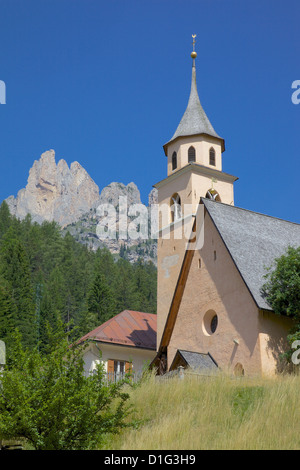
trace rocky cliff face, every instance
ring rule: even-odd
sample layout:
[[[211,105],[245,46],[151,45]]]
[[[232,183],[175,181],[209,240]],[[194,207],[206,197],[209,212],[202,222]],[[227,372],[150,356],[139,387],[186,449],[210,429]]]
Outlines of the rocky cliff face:
[[[132,204],[141,204],[140,193],[136,185],[132,182],[126,186],[122,183],[112,182],[101,191],[100,197],[97,203],[101,204],[106,203],[112,204],[114,207],[118,207],[119,203],[119,197],[126,197],[128,206]]]
[[[22,219],[29,213],[32,217],[33,221],[40,223],[45,220],[50,221],[55,221],[62,226],[69,224],[77,220],[95,204],[99,199],[99,188],[81,165],[77,162],[73,162],[69,168],[65,160],[61,159],[56,165],[55,158],[55,153],[52,149],[41,155],[40,159],[35,161],[29,173],[28,182],[26,188],[20,190],[16,198],[11,196],[6,200],[9,206],[11,213]]]
[[[80,242],[86,244],[93,250],[105,246],[114,254],[120,254],[131,261],[136,261],[140,256],[145,260],[156,261],[156,241],[143,238],[120,240],[118,236],[114,239],[100,240],[96,232],[97,225],[101,222],[101,218],[98,214],[97,208],[102,204],[110,204],[116,209],[117,217],[117,229],[119,220],[118,211],[120,197],[126,197],[128,209],[132,204],[141,204],[140,193],[135,183],[129,183],[126,187],[123,183],[113,182],[107,186],[99,193],[99,188],[86,171],[78,162],[73,162],[69,167],[63,158],[56,164],[54,150],[49,150],[41,155],[40,159],[35,161],[29,173],[27,186],[19,191],[17,197],[11,196],[6,199],[11,213],[22,220],[27,214],[31,214],[32,220],[41,223],[45,221],[56,221],[62,228],[64,232],[68,231]],[[153,204],[157,204],[157,190],[153,189],[149,195],[148,208],[149,212]],[[132,220],[129,216],[128,223]]]
[[[112,254],[121,256],[131,262],[135,262],[140,258],[146,262],[150,261],[156,264],[157,254],[157,244],[156,239],[151,239],[151,226],[148,227],[148,237],[140,236],[134,239],[128,235],[126,239],[121,239],[119,235],[119,207],[120,197],[126,197],[128,210],[132,204],[141,204],[140,193],[137,187],[134,183],[129,183],[126,187],[124,184],[113,182],[104,188],[100,195],[99,201],[91,208],[89,212],[80,217],[77,221],[64,228],[64,232],[68,232],[79,242],[85,244],[92,250],[104,247],[108,248]],[[97,226],[102,223],[106,216],[101,216],[98,209],[101,204],[109,204],[114,207],[116,217],[115,219],[117,236],[104,239],[99,238],[97,234]],[[153,189],[149,195],[149,204],[147,208],[148,214],[148,221],[150,224],[151,218],[150,212],[157,203],[157,190]],[[127,216],[127,227],[135,218],[135,216]],[[157,217],[156,210],[153,217]]]

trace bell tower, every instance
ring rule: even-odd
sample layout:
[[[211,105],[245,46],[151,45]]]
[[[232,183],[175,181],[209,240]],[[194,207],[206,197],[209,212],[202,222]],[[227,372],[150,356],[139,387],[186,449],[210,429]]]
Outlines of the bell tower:
[[[157,340],[158,349],[185,253],[187,244],[186,231],[192,230],[192,220],[196,213],[201,197],[213,199],[217,203],[234,204],[233,185],[237,178],[222,171],[222,155],[225,150],[225,141],[215,131],[201,105],[197,90],[196,75],[196,60],[195,41],[196,35],[193,35],[192,70],[191,90],[186,110],[173,136],[163,147],[167,162],[167,177],[153,186],[158,189],[159,219],[159,233],[157,251],[158,284],[157,295],[157,319],[158,323]]]

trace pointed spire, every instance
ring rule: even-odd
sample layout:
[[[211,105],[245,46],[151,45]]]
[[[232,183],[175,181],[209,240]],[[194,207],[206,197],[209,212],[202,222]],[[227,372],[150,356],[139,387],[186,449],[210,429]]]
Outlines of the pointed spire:
[[[194,49],[195,47],[195,35],[193,35],[193,52],[190,54],[193,60],[192,71],[191,89],[188,104],[185,112],[173,136],[169,142],[163,146],[166,153],[166,146],[175,139],[179,137],[203,134],[212,136],[222,140],[222,147],[224,151],[224,140],[216,133],[207,116],[200,102],[197,89],[196,76],[196,70],[195,61],[197,54]]]

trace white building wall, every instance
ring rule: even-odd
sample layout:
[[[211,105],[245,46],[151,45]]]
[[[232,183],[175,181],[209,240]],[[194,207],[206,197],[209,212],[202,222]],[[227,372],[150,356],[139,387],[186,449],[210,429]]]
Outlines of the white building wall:
[[[84,365],[85,375],[89,375],[101,360],[104,365],[106,371],[107,369],[107,363],[108,359],[132,362],[132,368],[134,373],[141,372],[146,364],[151,362],[154,358],[156,354],[156,351],[118,345],[101,343],[91,343],[84,352]]]

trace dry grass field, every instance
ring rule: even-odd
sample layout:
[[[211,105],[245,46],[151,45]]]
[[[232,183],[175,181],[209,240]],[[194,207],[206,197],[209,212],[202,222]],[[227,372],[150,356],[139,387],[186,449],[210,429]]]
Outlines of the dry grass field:
[[[164,381],[151,376],[130,391],[131,398],[135,411],[135,417],[141,422],[136,429],[127,429],[119,435],[110,437],[105,444],[105,449],[122,450],[194,450],[217,449],[300,449],[300,376],[285,375],[272,378],[233,378],[223,374],[214,377],[200,378],[193,375],[186,375],[184,379],[175,378]]]

